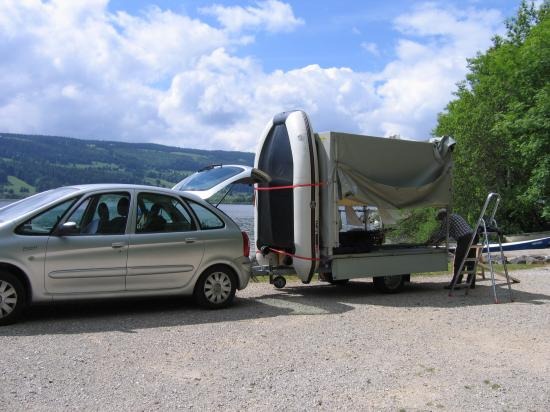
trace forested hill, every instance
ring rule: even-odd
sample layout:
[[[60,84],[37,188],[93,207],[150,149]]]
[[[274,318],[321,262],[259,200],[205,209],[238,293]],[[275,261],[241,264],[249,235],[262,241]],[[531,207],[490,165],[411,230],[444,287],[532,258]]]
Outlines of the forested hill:
[[[111,141],[85,140],[63,137],[0,133],[0,197],[8,198],[21,197],[40,191],[65,185],[91,183],[130,183],[156,185],[170,187],[190,173],[210,164],[237,164],[252,165],[254,154],[250,153],[233,151],[185,149],[155,144],[125,143]]]
[[[497,217],[499,226],[509,233],[546,231],[550,229],[550,0],[542,0],[536,8],[534,3],[523,0],[516,16],[506,21],[507,33],[503,36],[494,36],[492,48],[468,60],[469,70],[465,80],[459,84],[454,99],[439,116],[434,135],[451,135],[457,140],[457,148],[453,154],[453,207],[472,222],[478,217],[480,206],[489,192],[498,192],[502,198]]]

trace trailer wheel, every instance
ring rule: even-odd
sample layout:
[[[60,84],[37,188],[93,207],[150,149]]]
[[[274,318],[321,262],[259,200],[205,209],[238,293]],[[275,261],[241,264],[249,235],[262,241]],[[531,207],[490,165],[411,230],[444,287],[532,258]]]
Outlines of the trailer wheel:
[[[405,281],[407,275],[395,275],[391,276],[384,276],[374,277],[373,280],[375,288],[380,292],[385,293],[395,293],[399,292],[403,289]]]
[[[284,288],[286,284],[286,279],[282,276],[276,276],[273,280],[273,286],[274,284],[275,288],[280,289]]]

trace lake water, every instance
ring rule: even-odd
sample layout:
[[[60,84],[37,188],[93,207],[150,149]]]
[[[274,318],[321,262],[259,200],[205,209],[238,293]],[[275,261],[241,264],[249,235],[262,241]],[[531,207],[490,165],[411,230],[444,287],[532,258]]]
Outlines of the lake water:
[[[247,232],[250,238],[251,244],[251,253],[252,255],[255,249],[254,234],[254,219],[253,221],[254,211],[253,206],[248,204],[223,204],[218,207],[233,219],[241,228],[243,230]],[[0,199],[0,208],[13,202],[13,200]]]
[[[246,231],[249,236],[250,240],[251,252],[251,256],[254,256],[255,252],[254,225],[254,209],[253,205],[229,204],[225,204],[218,207],[229,216],[240,226],[243,231]]]
[[[10,200],[0,199],[0,208],[9,204],[13,202],[13,200]]]

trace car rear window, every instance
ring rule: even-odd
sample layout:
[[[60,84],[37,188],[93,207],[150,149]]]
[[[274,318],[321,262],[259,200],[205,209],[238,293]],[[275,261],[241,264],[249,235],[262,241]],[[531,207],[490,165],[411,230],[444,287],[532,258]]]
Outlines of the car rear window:
[[[192,174],[185,179],[178,185],[176,189],[182,191],[202,191],[207,190],[228,179],[246,170],[240,167],[232,166],[226,166],[222,167],[217,167]]]
[[[225,225],[224,221],[214,213],[205,207],[189,200],[189,204],[193,210],[199,222],[200,226],[202,230],[219,229],[224,227]]]

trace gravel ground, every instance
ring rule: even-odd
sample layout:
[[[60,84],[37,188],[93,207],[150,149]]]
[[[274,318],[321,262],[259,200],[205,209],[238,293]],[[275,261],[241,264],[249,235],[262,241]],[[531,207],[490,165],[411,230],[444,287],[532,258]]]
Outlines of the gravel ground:
[[[174,409],[207,410],[387,410],[391,411],[410,410],[522,410],[550,411],[550,266],[513,273],[522,283],[513,286],[515,303],[505,302],[506,290],[501,283],[502,304],[494,305],[488,281],[483,281],[466,297],[461,290],[450,298],[442,288],[449,277],[413,277],[413,283],[400,295],[382,295],[375,292],[370,281],[355,281],[344,287],[317,284],[309,286],[293,283],[278,291],[270,285],[254,283],[238,294],[234,307],[220,311],[199,310],[189,299],[131,300],[117,303],[73,304],[33,308],[24,322],[0,329],[0,410],[141,410]]]

